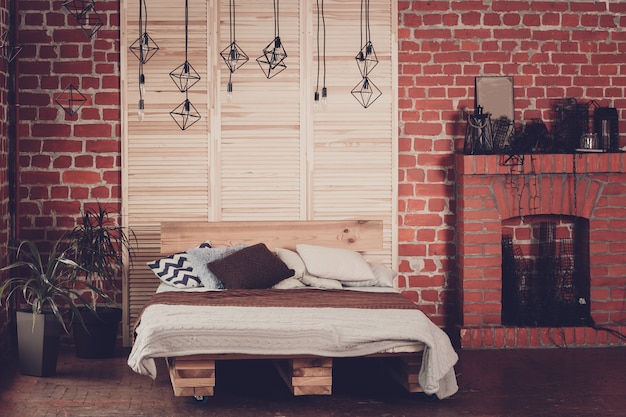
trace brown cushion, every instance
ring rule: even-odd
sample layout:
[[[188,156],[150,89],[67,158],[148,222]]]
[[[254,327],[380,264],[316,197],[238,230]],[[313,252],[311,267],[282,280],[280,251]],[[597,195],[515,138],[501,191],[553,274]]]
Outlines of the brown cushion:
[[[240,250],[219,260],[214,261],[208,264],[208,267],[224,285],[228,289],[258,289],[269,288],[282,280],[294,275],[294,270],[288,268],[286,264],[267,248],[265,244],[259,243]]]

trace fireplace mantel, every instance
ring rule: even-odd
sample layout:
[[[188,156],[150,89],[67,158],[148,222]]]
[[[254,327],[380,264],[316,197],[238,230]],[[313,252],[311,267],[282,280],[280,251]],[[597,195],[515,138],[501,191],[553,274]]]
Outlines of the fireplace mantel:
[[[569,174],[622,173],[626,172],[626,153],[622,152],[615,153],[597,152],[584,152],[572,154],[530,154],[513,157],[506,155],[469,155],[459,154],[455,155],[456,176],[461,175],[500,175],[515,174],[530,175],[553,174]]]
[[[626,318],[623,308],[626,286],[626,153],[604,153],[587,152],[572,154],[544,154],[524,155],[509,159],[508,155],[455,155],[456,174],[457,250],[456,254],[461,347],[537,347],[555,344],[552,329],[504,327],[501,323],[502,272],[502,254],[501,250],[502,222],[508,219],[533,215],[566,215],[584,218],[589,221],[590,269],[591,277],[591,315],[597,325],[623,331],[626,326],[619,326]],[[621,340],[605,332],[588,327],[568,327],[557,331],[563,343],[587,346],[624,344]]]

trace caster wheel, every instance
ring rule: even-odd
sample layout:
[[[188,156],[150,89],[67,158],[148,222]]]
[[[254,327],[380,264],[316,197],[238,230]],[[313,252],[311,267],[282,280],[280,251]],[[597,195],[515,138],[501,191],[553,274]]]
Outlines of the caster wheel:
[[[203,405],[207,404],[209,400],[209,396],[193,396],[192,399],[193,402],[198,405]]]
[[[423,400],[427,402],[435,402],[439,401],[438,396],[437,398],[436,394],[429,394],[423,393]]]

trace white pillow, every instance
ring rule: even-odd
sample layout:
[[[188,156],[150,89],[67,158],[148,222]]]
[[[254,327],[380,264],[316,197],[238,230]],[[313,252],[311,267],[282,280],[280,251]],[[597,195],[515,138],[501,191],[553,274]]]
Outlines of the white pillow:
[[[348,249],[336,248],[304,244],[299,244],[295,246],[306,267],[307,272],[317,277],[333,279],[341,281],[361,281],[374,280],[375,276],[367,262],[360,253]]]
[[[303,277],[306,272],[306,268],[304,262],[296,252],[287,249],[279,248],[275,248],[275,252],[278,257],[286,264],[289,269],[293,269],[295,273],[294,274],[293,278],[300,279]]]
[[[296,277],[290,277],[278,282],[278,283],[271,287],[274,289],[289,289],[300,288],[305,287],[305,284],[300,281],[301,280],[294,278]]]
[[[394,287],[394,279],[398,276],[397,272],[383,264],[377,263],[369,263],[370,266],[373,272],[376,277],[378,282],[377,286],[384,287]]]
[[[343,289],[342,283],[340,281],[332,279],[316,277],[305,273],[301,280],[304,284],[308,286],[317,288],[334,289]]]
[[[371,269],[375,276],[375,280],[359,281],[343,281],[342,284],[347,287],[393,287],[393,281],[398,274],[393,270],[389,268],[383,264],[375,263],[369,263]]]

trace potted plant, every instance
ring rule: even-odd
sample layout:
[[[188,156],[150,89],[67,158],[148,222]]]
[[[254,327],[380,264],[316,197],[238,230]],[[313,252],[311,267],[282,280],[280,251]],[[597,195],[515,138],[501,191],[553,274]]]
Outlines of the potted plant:
[[[85,303],[89,302],[73,289],[72,281],[76,268],[80,268],[73,260],[67,257],[67,252],[61,248],[62,241],[56,241],[45,262],[35,242],[25,241],[19,245],[16,255],[16,261],[0,269],[0,272],[10,271],[12,275],[0,285],[0,303],[6,302],[6,309],[14,297],[21,296],[14,300],[17,304],[24,304],[30,306],[25,310],[16,310],[19,362],[21,374],[37,376],[50,376],[55,375],[60,333],[62,329],[68,334],[68,329],[64,321],[63,314],[68,308],[72,311],[77,312],[76,300]]]
[[[124,265],[125,255],[132,262],[132,250],[131,239],[134,235],[131,230],[128,234],[124,227],[117,224],[106,209],[99,204],[97,208],[85,210],[78,225],[67,236],[69,255],[80,268],[75,270],[75,283],[86,287],[91,293],[91,304],[80,308],[74,313],[73,334],[77,357],[88,358],[107,358],[115,356],[118,329],[122,316],[122,311],[118,304],[108,295],[108,291],[115,290],[115,282],[121,275]],[[76,326],[77,322],[85,325]]]

